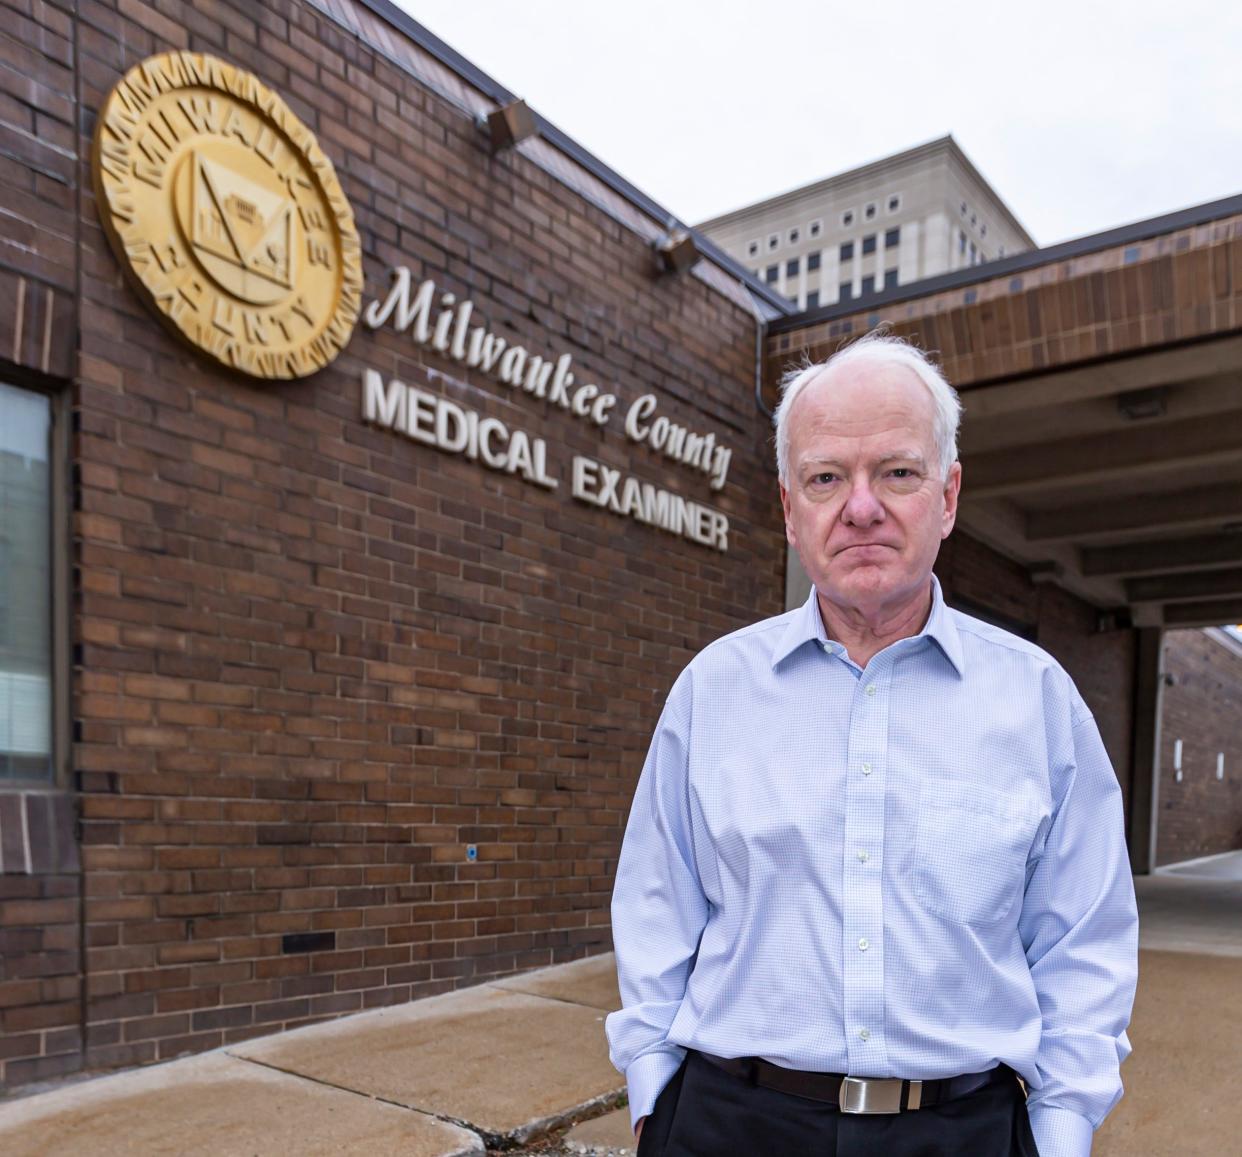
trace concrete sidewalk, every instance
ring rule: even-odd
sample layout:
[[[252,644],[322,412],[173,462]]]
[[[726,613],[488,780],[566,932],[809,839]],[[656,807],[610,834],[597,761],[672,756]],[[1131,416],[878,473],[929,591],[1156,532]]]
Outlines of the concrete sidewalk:
[[[365,1013],[154,1067],[65,1085],[56,1090],[0,1102],[0,1152],[9,1157],[211,1154],[225,1157],[348,1154],[448,1157],[537,1143],[540,1153],[627,1157],[633,1150],[621,1079],[608,1062],[602,1019],[619,1004],[611,956],[603,956],[389,1009]],[[1141,919],[1140,985],[1131,1035],[1135,1053],[1123,1068],[1127,1095],[1097,1135],[1094,1157],[1196,1157],[1233,1152],[1242,1133],[1242,1102],[1222,1088],[1239,1069],[1238,1023],[1242,1023],[1242,881],[1223,877],[1217,867],[1210,874],[1164,873],[1137,880]]]
[[[608,1060],[602,1020],[619,1003],[611,954],[392,1008],[364,1013],[149,1068],[63,1086],[52,1091],[0,1103],[0,1152],[7,1157],[52,1157],[207,1154],[234,1157],[337,1154],[449,1157],[518,1145],[556,1132],[573,1121],[607,1112],[623,1099],[623,1081]]]

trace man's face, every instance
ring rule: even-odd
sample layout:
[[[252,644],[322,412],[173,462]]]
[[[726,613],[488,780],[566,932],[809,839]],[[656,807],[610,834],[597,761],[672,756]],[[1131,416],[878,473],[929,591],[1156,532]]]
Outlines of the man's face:
[[[781,488],[787,535],[821,597],[843,611],[869,619],[896,613],[928,595],[931,572],[941,542],[954,527],[961,468],[956,462],[942,480],[933,433],[934,404],[930,392],[913,371],[903,367],[860,364],[827,371],[803,389],[789,414],[790,436],[787,486]]]

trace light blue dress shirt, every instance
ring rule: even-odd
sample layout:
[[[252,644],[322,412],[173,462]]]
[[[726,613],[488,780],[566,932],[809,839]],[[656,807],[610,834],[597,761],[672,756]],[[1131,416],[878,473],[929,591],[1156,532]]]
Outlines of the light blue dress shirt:
[[[922,633],[885,648],[862,670],[825,633],[814,592],[803,607],[733,633],[708,646],[682,673],[668,696],[634,798],[616,879],[611,913],[623,1007],[606,1021],[612,1060],[626,1075],[633,1121],[647,1115],[690,1047],[721,1056],[757,1056],[790,1068],[930,1080],[1009,1064],[1028,1082],[1031,1120],[1041,1157],[1086,1157],[1093,1131],[1121,1096],[1118,1066],[1130,1050],[1126,1034],[1136,982],[1137,914],[1124,837],[1121,794],[1091,714],[1062,667],[1039,647],[947,607],[933,578],[933,608]]]

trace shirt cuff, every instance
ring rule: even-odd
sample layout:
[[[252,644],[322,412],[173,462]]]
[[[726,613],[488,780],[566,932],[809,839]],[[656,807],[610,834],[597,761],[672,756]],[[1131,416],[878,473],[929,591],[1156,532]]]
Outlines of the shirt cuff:
[[[1039,1157],[1090,1157],[1094,1129],[1088,1119],[1071,1110],[1036,1103],[1028,1108],[1033,1134],[1037,1146]]]
[[[680,1067],[685,1056],[685,1049],[670,1045],[647,1053],[636,1058],[626,1070],[626,1075],[632,1128],[636,1127],[639,1120],[650,1115],[660,1094]]]

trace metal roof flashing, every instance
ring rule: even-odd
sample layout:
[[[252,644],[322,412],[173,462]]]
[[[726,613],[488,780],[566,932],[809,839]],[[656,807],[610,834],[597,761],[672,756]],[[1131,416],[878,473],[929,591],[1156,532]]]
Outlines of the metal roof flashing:
[[[752,310],[764,320],[793,315],[797,305],[777,293],[698,230],[686,224],[599,159],[536,111],[532,110],[540,138],[613,193],[646,216],[663,231],[683,230],[692,237],[701,256],[739,284],[752,303]],[[395,30],[499,108],[516,101],[516,96],[389,0],[310,0],[318,10],[360,35],[344,16],[342,9],[354,3]],[[399,66],[409,68],[392,53],[384,53],[383,44],[369,44]]]

